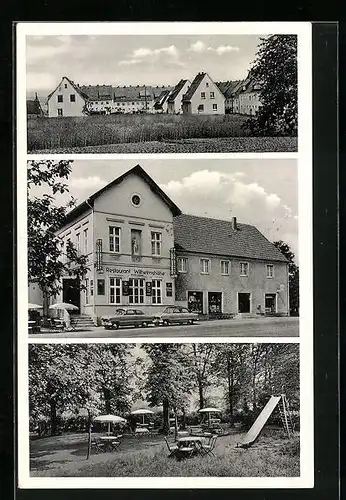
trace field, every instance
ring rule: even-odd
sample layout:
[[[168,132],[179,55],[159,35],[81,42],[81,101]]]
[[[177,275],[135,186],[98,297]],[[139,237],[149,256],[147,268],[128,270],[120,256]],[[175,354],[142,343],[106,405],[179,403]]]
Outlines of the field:
[[[112,452],[92,454],[89,460],[86,460],[87,444],[87,435],[75,433],[52,437],[37,438],[31,439],[30,450],[30,472],[32,476],[59,477],[75,476],[84,477],[151,477],[169,476],[173,477],[190,476],[237,477],[290,477],[299,476],[299,436],[288,440],[280,429],[265,429],[258,440],[250,449],[236,448],[236,444],[241,440],[244,434],[236,432],[218,438],[215,450],[215,456],[201,457],[199,456],[178,462],[173,458],[168,458],[168,452],[162,436],[139,437],[124,436],[119,450]]]
[[[297,151],[297,138],[285,137],[250,137],[249,132],[242,127],[248,117],[240,115],[196,116],[175,115],[125,115],[92,116],[51,118],[37,118],[28,120],[27,133],[29,153],[159,153],[190,153],[244,151]]]

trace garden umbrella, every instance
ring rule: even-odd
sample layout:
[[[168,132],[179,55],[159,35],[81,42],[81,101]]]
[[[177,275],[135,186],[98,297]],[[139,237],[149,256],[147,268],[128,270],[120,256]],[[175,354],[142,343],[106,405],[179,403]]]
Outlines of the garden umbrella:
[[[28,303],[28,310],[31,310],[42,309],[43,307],[44,306],[32,303]]]
[[[66,310],[76,310],[80,309],[76,306],[74,304],[61,302],[62,303],[56,303],[49,306],[49,309],[54,309],[61,310],[65,309]]]
[[[104,422],[108,423],[108,434],[110,434],[110,424],[113,423],[125,423],[126,421],[127,420],[119,416],[115,415],[107,414],[109,415],[101,415],[94,418],[94,421]]]
[[[154,412],[150,410],[146,409],[139,409],[131,412],[132,415],[141,415],[143,416],[143,420],[142,422],[144,425],[145,421],[145,415],[148,414],[154,414]]]
[[[221,412],[221,410],[217,408],[209,407],[198,410],[201,413],[207,413],[208,417],[208,424],[210,428],[210,419],[211,413],[220,412]]]

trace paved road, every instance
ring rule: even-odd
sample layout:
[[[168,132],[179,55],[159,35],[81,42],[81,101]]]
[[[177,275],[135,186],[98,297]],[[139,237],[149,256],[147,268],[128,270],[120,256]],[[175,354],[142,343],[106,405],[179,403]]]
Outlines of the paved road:
[[[28,336],[30,340],[48,338],[131,338],[142,337],[154,338],[185,337],[276,337],[299,337],[299,318],[293,317],[286,318],[265,318],[244,320],[219,320],[205,321],[192,325],[185,325],[162,327],[134,328],[122,328],[119,330],[106,330],[102,327],[96,327],[87,331],[65,332],[46,334],[42,333]]]

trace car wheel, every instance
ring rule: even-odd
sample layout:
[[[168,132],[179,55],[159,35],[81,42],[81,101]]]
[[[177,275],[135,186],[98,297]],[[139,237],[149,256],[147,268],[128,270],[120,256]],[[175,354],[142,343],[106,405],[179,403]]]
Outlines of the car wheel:
[[[169,326],[169,322],[166,318],[164,321],[163,319],[163,326]]]
[[[193,324],[193,320],[188,320],[188,324],[191,325]]]
[[[142,325],[143,328],[145,328],[149,325],[148,324],[147,322],[143,322]]]
[[[113,329],[118,329],[119,328],[119,324],[117,323],[113,323],[112,328]]]

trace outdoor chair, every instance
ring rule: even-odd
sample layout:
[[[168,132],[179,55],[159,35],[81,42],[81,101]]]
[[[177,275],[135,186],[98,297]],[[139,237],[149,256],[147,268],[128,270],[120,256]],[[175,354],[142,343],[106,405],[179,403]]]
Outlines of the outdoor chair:
[[[93,449],[93,448],[98,452],[104,452],[105,450],[105,444],[101,442],[98,438],[96,438],[92,440],[91,445],[91,449]]]
[[[201,452],[203,456],[207,455],[211,454],[211,455],[215,456],[213,452],[214,448],[215,448],[216,442],[218,436],[217,435],[213,435],[209,438],[209,442],[205,444],[203,443],[201,443]]]
[[[171,456],[175,455],[178,449],[178,445],[175,443],[169,443],[168,439],[165,436],[164,439],[169,450],[170,454],[169,456]]]

